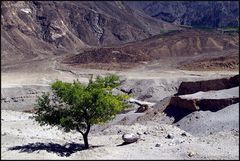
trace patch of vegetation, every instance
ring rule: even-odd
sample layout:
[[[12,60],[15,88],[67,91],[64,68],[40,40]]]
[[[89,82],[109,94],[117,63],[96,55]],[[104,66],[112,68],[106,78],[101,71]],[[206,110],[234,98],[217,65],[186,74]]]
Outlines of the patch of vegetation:
[[[168,36],[173,33],[179,32],[179,30],[175,29],[177,30],[173,29],[175,30],[165,30],[161,29],[160,32],[160,37],[162,38]]]
[[[192,28],[195,29],[200,29],[208,32],[212,32],[216,30],[216,28],[209,27],[198,25],[193,25]]]

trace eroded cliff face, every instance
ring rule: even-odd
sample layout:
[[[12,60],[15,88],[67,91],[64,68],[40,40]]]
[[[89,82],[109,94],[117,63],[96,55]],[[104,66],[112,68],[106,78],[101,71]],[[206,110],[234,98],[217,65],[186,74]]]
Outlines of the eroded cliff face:
[[[186,25],[202,27],[237,27],[239,24],[239,3],[236,1],[197,1],[180,1],[172,2],[174,1],[169,2],[165,1],[155,1],[153,2],[149,1],[147,2],[127,2],[131,7],[139,9],[143,11],[149,15],[158,19],[173,23],[182,25]]]

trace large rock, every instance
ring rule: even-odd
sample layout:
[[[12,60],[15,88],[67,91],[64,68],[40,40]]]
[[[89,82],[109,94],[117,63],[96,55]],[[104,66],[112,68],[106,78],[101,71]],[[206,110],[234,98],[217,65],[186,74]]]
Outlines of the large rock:
[[[122,135],[122,137],[123,141],[127,143],[131,143],[136,142],[139,138],[140,137],[132,133],[126,133]]]

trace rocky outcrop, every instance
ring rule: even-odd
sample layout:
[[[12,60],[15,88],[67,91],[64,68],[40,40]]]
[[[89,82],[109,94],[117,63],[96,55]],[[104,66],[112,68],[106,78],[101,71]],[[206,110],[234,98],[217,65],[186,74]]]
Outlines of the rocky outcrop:
[[[239,77],[239,75],[237,75],[229,78],[225,78],[209,80],[200,81],[192,82],[182,82],[179,87],[178,91],[176,94],[176,95],[180,95],[191,94],[199,91],[203,91],[216,90],[227,89],[239,86],[240,82]]]
[[[237,97],[221,99],[185,99],[178,96],[174,96],[176,97],[172,97],[169,105],[172,106],[179,108],[188,109],[186,110],[195,111],[201,110],[205,111],[209,110],[210,111],[217,111],[223,109],[223,108],[233,104],[239,102],[239,97]]]
[[[91,25],[93,29],[96,34],[97,40],[98,40],[98,44],[102,44],[100,42],[100,40],[104,33],[104,31],[99,25],[99,14],[95,12],[94,12],[91,17],[92,17]]]
[[[235,87],[233,88],[220,90],[216,90],[204,92],[199,92],[192,94],[175,96],[171,98],[170,104],[174,106],[185,108],[191,110],[207,110],[216,111],[225,107],[231,104],[233,104],[237,102],[239,102],[239,87]]]
[[[221,110],[226,107],[239,102],[239,77],[237,74],[236,76],[228,78],[217,79],[215,80],[201,81],[194,84],[194,82],[190,82],[192,83],[189,89],[186,85],[184,90],[183,86],[182,88],[181,86],[182,92],[188,93],[197,92],[192,94],[178,95],[171,97],[171,99],[169,103],[166,107],[163,112],[168,116],[174,118],[174,122],[178,121],[187,115],[195,111],[210,111],[215,112]],[[214,81],[216,81],[216,85],[214,85]],[[229,88],[232,87],[234,88]]]

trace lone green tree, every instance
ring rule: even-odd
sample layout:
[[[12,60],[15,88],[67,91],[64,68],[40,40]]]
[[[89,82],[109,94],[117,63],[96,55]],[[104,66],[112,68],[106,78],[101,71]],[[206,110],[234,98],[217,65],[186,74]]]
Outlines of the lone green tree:
[[[111,93],[112,89],[120,85],[119,77],[115,75],[109,75],[111,76],[102,77],[98,76],[94,82],[91,77],[88,85],[81,84],[78,80],[72,83],[68,83],[64,82],[58,80],[52,84],[51,83],[52,94],[46,93],[38,97],[37,102],[35,109],[35,114],[34,119],[42,125],[47,124],[53,126],[57,126],[64,129],[67,133],[68,131],[75,130],[81,133],[83,137],[84,141],[85,148],[88,149],[89,148],[88,137],[89,132],[92,125],[95,124],[103,123],[113,118],[118,113],[128,107],[130,106],[125,100],[129,97],[124,94],[118,95]]]

